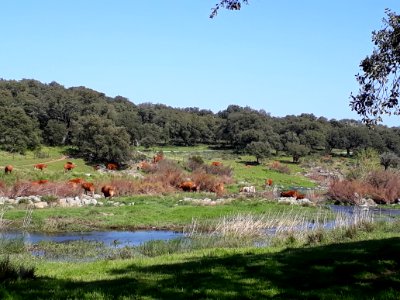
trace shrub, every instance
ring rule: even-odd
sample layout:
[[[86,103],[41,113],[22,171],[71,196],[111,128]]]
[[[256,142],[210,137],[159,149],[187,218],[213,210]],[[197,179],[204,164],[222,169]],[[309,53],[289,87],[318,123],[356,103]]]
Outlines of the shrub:
[[[330,185],[327,194],[330,199],[339,201],[339,202],[347,204],[359,204],[360,198],[367,194],[367,189],[365,185],[360,182],[356,180],[344,180],[342,181],[333,181]]]
[[[273,161],[269,166],[269,169],[272,170],[276,171],[280,173],[286,174],[290,174],[290,168],[288,166],[284,165],[277,161]]]

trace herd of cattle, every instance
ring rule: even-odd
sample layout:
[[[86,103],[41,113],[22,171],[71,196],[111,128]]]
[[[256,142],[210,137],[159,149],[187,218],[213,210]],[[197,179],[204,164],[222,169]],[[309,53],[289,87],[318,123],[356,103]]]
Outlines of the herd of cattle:
[[[85,194],[91,193],[93,196],[96,188],[92,182],[88,182],[81,178],[73,178],[68,181],[68,183],[71,187],[76,188],[80,186]],[[189,179],[180,183],[177,187],[185,192],[199,192],[201,186]],[[116,188],[111,185],[102,185],[101,190],[105,198],[111,198],[116,195]],[[304,199],[305,195],[295,190],[289,190],[287,191],[282,191],[280,194],[281,197],[292,197],[296,199]],[[220,182],[215,184],[211,191],[215,193],[219,196],[223,195],[224,191],[224,183]],[[245,186],[240,188],[239,193],[255,193],[256,191],[255,186]],[[64,172],[69,172],[77,166],[72,162],[66,162],[64,165]],[[104,166],[110,171],[115,171],[119,169],[118,163],[109,163]],[[48,166],[44,163],[34,164],[34,169],[43,171]],[[156,164],[164,158],[162,154],[158,154],[153,157],[152,164]],[[33,185],[42,185],[48,183],[49,181],[45,179],[30,182]],[[5,174],[11,174],[14,169],[12,165],[7,165],[4,169]],[[150,163],[143,161],[137,165],[137,169],[143,169]],[[211,166],[218,167],[224,165],[218,161],[211,162]],[[272,186],[273,183],[272,179],[265,179],[265,186]],[[100,164],[93,167],[96,171],[100,169]]]

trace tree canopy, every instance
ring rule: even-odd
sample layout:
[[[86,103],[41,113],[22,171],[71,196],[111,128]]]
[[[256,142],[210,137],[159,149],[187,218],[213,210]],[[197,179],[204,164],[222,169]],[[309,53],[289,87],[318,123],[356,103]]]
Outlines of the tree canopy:
[[[372,32],[372,41],[375,46],[371,55],[361,61],[360,66],[362,70],[362,74],[357,74],[356,77],[360,87],[357,95],[351,95],[351,106],[363,119],[367,124],[375,124],[382,121],[382,114],[391,114],[400,115],[399,97],[400,74],[400,15],[395,13],[390,10],[386,10],[387,18],[383,18],[383,29]]]

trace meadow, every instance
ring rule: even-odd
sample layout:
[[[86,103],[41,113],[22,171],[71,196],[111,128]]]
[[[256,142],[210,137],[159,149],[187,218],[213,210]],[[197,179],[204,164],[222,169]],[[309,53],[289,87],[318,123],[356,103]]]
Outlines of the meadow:
[[[400,295],[400,277],[398,253],[400,249],[399,221],[394,217],[389,221],[358,218],[355,223],[343,222],[344,226],[329,229],[318,227],[303,231],[295,229],[301,224],[316,224],[337,218],[326,206],[320,195],[315,196],[311,205],[304,206],[279,204],[270,188],[264,184],[270,178],[279,189],[298,187],[305,189],[320,188],[318,181],[305,176],[317,162],[319,166],[351,169],[352,159],[334,158],[328,162],[311,157],[298,164],[293,164],[289,157],[275,157],[257,166],[253,157],[236,155],[228,151],[215,151],[202,146],[193,148],[180,147],[140,149],[149,159],[162,149],[165,157],[184,167],[189,157],[201,156],[207,166],[215,160],[232,169],[232,178],[228,181],[223,196],[210,192],[183,192],[176,189],[132,195],[119,195],[111,200],[102,198],[103,205],[93,205],[66,208],[54,206],[42,209],[30,209],[28,205],[3,206],[0,217],[3,230],[24,230],[48,233],[105,230],[169,229],[187,233],[187,237],[174,240],[148,242],[139,246],[118,248],[82,241],[66,243],[40,243],[36,245],[26,245],[20,240],[0,240],[0,299],[7,299],[398,299]],[[132,168],[133,171],[99,172],[79,158],[67,158],[67,148],[43,148],[40,153],[29,153],[25,156],[0,154],[0,165],[13,164],[15,169],[12,175],[0,175],[4,186],[10,186],[21,180],[30,181],[42,179],[63,183],[71,178],[82,177],[95,183],[137,181],[132,172],[147,176],[153,176]],[[239,187],[254,185],[257,192],[253,194],[239,193]],[[71,172],[63,172],[63,164],[71,160],[78,166]],[[286,229],[273,236],[266,236],[265,231],[269,226],[276,229],[280,227]],[[34,170],[33,164],[45,162],[49,165],[44,171]],[[36,252],[47,254],[42,256],[32,255]]]

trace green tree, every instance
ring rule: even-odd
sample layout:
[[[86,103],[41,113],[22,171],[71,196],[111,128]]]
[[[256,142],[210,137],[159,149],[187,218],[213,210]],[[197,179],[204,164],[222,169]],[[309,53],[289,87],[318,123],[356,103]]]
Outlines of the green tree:
[[[246,146],[245,151],[249,154],[255,156],[256,158],[257,163],[259,163],[259,160],[269,157],[270,157],[273,150],[269,143],[267,142],[252,142]]]
[[[43,139],[46,144],[52,146],[62,145],[65,143],[66,137],[68,132],[66,124],[60,121],[51,119],[52,120],[49,120],[46,126],[43,131]]]
[[[356,78],[359,84],[359,91],[357,95],[351,95],[351,100],[350,104],[353,110],[363,117],[363,121],[370,125],[382,121],[382,114],[400,114],[399,97],[400,75],[400,15],[386,9],[387,18],[383,19],[383,29],[372,32],[372,41],[376,47],[373,50],[372,54],[361,61],[360,66],[362,69],[363,74],[357,74]]]
[[[0,111],[0,149],[15,153],[23,153],[27,150],[33,150],[40,147],[40,133],[37,122],[29,117],[22,108],[14,107],[3,107]]]
[[[78,147],[78,151],[83,158],[89,161],[100,162],[114,162],[122,164],[129,160],[131,157],[131,153],[129,145],[130,139],[129,135],[126,131],[125,128],[116,126],[111,120],[105,119],[99,116],[87,116],[79,119],[74,129],[74,134],[73,143]]]
[[[400,161],[400,158],[395,154],[391,152],[385,152],[380,155],[380,163],[384,168],[386,171],[390,166],[394,168],[395,168],[399,165]]]
[[[310,150],[311,149],[306,146],[301,144],[293,143],[288,143],[287,146],[287,153],[292,156],[293,161],[294,163],[298,163],[301,157],[305,156],[305,155],[309,154]]]

